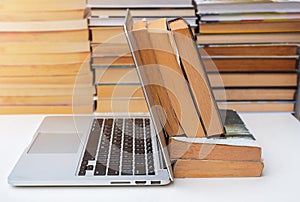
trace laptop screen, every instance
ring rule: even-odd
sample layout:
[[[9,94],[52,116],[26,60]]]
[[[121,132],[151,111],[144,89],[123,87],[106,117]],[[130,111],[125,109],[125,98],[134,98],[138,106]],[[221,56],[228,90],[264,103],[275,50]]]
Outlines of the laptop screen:
[[[168,98],[166,95],[166,89],[165,89],[162,77],[158,73],[159,67],[155,62],[151,61],[151,47],[147,43],[147,38],[145,43],[137,43],[136,36],[137,32],[143,37],[143,30],[139,31],[133,31],[134,22],[129,10],[128,9],[126,17],[124,26],[125,30],[125,33],[132,55],[135,62],[138,75],[140,80],[147,104],[154,126],[156,132],[160,143],[163,150],[163,156],[170,174],[171,178],[173,178],[170,159],[169,158],[167,145],[166,140],[167,132],[165,128],[168,123],[167,122],[171,114],[167,114],[163,107],[162,103],[166,103],[170,100],[162,100],[162,98]],[[149,59],[150,60],[145,60],[145,57]],[[177,130],[179,128],[173,127]],[[168,106],[171,107],[171,105]]]

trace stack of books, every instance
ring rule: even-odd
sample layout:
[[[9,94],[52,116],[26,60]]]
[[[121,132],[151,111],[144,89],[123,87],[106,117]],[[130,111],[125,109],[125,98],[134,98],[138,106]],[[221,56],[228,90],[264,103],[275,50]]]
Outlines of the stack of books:
[[[130,52],[124,32],[124,22],[127,8],[129,8],[137,21],[144,18],[153,20],[162,17],[173,18],[181,16],[190,23],[194,31],[197,26],[194,6],[192,0],[181,0],[177,1],[163,0],[156,0],[152,1],[146,0],[141,1],[137,0],[122,1],[94,0],[88,0],[88,6],[91,10],[91,15],[89,19],[89,23],[91,35],[92,59],[92,65],[95,72],[95,83],[97,90],[97,103],[96,112],[129,112],[146,112],[148,111],[135,68],[134,62]]]
[[[0,95],[0,112],[3,114],[18,114],[27,113],[31,114],[48,113],[92,113],[93,109],[93,95],[94,91],[92,86],[93,76],[90,67],[90,49],[88,25],[86,17],[86,4],[85,0],[65,0],[62,2],[58,0],[6,0],[0,2]]]
[[[202,62],[199,56],[197,46],[190,28],[183,19],[170,20],[162,19],[149,22],[143,20],[133,23],[127,22],[127,29],[133,33],[128,35],[131,46],[132,52],[137,59],[137,70],[140,76],[155,123],[159,133],[167,138],[170,157],[173,163],[174,176],[179,178],[188,177],[243,177],[258,176],[262,175],[263,164],[261,157],[261,149],[236,112],[231,110],[219,110],[217,106]]]
[[[199,18],[199,32],[197,39],[206,66],[218,104],[223,107],[233,108],[239,111],[270,111],[293,112],[295,103],[295,94],[297,89],[299,53],[300,35],[300,1],[281,1],[263,0],[255,1],[241,0],[237,1],[229,0],[224,1],[212,0],[196,0]],[[225,88],[225,95],[219,92],[224,88]],[[219,70],[220,76],[215,73]],[[223,79],[223,83],[219,81]]]

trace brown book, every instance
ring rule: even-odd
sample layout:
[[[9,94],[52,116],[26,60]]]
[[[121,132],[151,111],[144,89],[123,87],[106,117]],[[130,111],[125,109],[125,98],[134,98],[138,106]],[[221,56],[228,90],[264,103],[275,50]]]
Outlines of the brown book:
[[[183,19],[179,19],[169,22],[170,29],[174,33],[174,37],[182,64],[182,67],[187,77],[188,82],[196,103],[196,106],[200,113],[206,132],[207,136],[219,134],[224,134],[224,130],[223,125],[211,88],[210,83],[208,79],[204,68],[198,54],[196,45],[193,39],[192,34],[188,25]]]
[[[233,161],[203,160],[193,159],[195,160],[179,159],[175,164],[173,170],[175,178],[199,178],[222,177],[258,177],[262,175],[262,171],[264,166],[261,161]]]
[[[47,54],[19,54],[5,55],[1,54],[0,57],[0,65],[14,66],[23,65],[27,66],[34,65],[48,65],[67,64],[71,64],[83,62],[86,60],[89,60],[90,53],[88,52],[84,52],[80,53],[67,53]]]
[[[81,84],[74,86],[74,84],[38,84],[40,85],[32,84],[23,84],[25,85],[13,84],[9,85],[5,84],[1,84],[0,87],[0,96],[56,96],[79,95],[85,95],[87,96],[92,95],[96,92],[93,86],[88,84]]]
[[[223,73],[219,74],[211,73],[212,74],[208,74],[212,87],[267,87],[296,87],[297,85],[297,77],[298,77],[297,73]]]
[[[80,75],[73,75],[59,76],[61,75],[53,76],[29,76],[13,77],[15,76],[9,77],[0,77],[0,85],[6,85],[7,87],[10,85],[26,85],[35,84],[33,85],[48,84],[61,85],[65,84],[72,85],[87,84],[92,85],[93,77],[92,72]],[[73,87],[76,88],[76,86]]]
[[[233,109],[239,112],[294,112],[295,105],[295,101],[238,101],[234,102],[230,101],[232,102],[218,102],[218,106],[221,108],[225,109],[225,108],[229,109]]]
[[[0,2],[0,8],[4,10],[5,11],[13,11],[17,12],[20,11],[44,11],[63,10],[61,11],[74,10],[82,9],[86,8],[86,0],[66,0],[62,1],[58,0],[10,0],[6,1],[6,0]]]
[[[130,67],[114,66],[116,67],[102,68],[95,68],[95,83],[102,84],[108,83],[119,84],[133,83],[137,84],[140,83],[138,76],[138,75],[135,68]]]
[[[199,25],[199,32],[202,34],[220,34],[227,33],[225,34],[234,33],[257,33],[278,32],[300,32],[300,21],[292,20],[288,21],[284,21],[270,22],[266,21],[248,22],[226,22],[206,23],[200,22]]]
[[[20,65],[16,66],[8,65],[0,65],[0,75],[5,76],[31,76],[33,75],[38,76],[42,76],[71,75],[75,75],[83,73],[87,73],[90,72],[90,68],[88,63],[84,62],[84,63],[65,64],[43,65]]]
[[[295,45],[260,45],[256,44],[252,45],[248,44],[249,45],[228,45],[210,46],[206,46],[200,49],[204,50],[209,56],[293,56],[297,55],[297,46]]]
[[[256,144],[254,140],[241,138],[239,139],[228,141],[225,139],[216,140],[202,139],[195,139],[193,140],[185,138],[175,138],[170,138],[169,145],[169,149],[170,159],[189,159],[210,160],[233,161],[260,161],[261,157],[261,148]]]
[[[215,97],[217,101],[245,101],[264,100],[294,100],[296,89],[277,88],[270,88],[272,89],[266,88],[237,88],[235,89],[215,89],[213,90]]]
[[[107,27],[92,27],[90,28],[91,32],[91,42],[94,43],[102,43],[121,44],[127,44],[126,38],[124,32],[124,30],[122,26],[117,26],[115,27],[109,26]]]
[[[266,72],[283,71],[295,71],[297,62],[296,56],[295,58],[278,58],[274,57],[264,58],[259,57],[255,58],[247,57],[242,58],[236,57],[237,58],[231,57],[224,58],[220,57],[212,57],[214,58],[208,57],[204,58],[203,61],[207,72],[213,72],[217,71],[222,72],[249,72],[262,71]]]
[[[148,109],[145,98],[132,98],[114,99],[108,98],[110,99],[98,99],[97,102],[96,112],[99,113],[120,113],[139,112],[149,112]]]
[[[79,30],[58,31],[29,32],[0,32],[0,42],[33,42],[31,41],[40,42],[44,41],[51,42],[73,42],[84,41],[88,41],[89,37],[89,34],[88,29],[83,29]]]
[[[119,85],[98,85],[96,86],[97,90],[97,95],[98,99],[109,98],[144,98],[144,94],[141,85],[131,84],[133,85],[129,85],[127,84],[123,85],[117,84]]]
[[[177,60],[176,49],[173,42],[172,33],[168,31],[166,19],[162,18],[151,22],[148,24],[148,28],[150,39],[158,67],[160,72],[172,104],[177,117],[178,118],[186,136],[189,137],[204,137],[206,134],[201,118],[198,114],[198,109],[195,108],[194,101],[189,89],[188,82],[185,77],[180,65]]]
[[[74,10],[67,10],[39,11],[5,11],[0,13],[0,21],[41,21],[60,20],[73,20],[82,19],[86,17],[87,17],[89,10],[87,9],[78,9]]]
[[[0,96],[0,105],[52,105],[72,105],[74,99],[77,105],[89,105],[94,102],[93,101],[93,97],[91,93],[90,96],[84,95],[73,95],[53,96],[39,96],[41,95],[33,96]]]
[[[114,55],[117,56],[131,56],[130,50],[128,44],[122,44],[104,43],[102,44],[94,43],[91,45],[92,51],[92,53],[96,55],[106,55],[110,56]]]
[[[145,91],[151,110],[154,110],[153,115],[158,116],[154,119],[156,125],[160,128],[164,128],[166,133],[171,136],[181,135],[185,133],[184,132],[176,115],[173,109],[174,102],[172,103],[168,95],[168,93],[164,87],[165,85],[160,72],[158,68],[156,59],[151,43],[149,35],[147,28],[147,22],[143,20],[137,22],[132,25],[130,36],[134,38],[134,51],[138,51],[138,56],[137,60],[138,64],[138,70],[140,75],[143,79],[143,83]],[[163,109],[155,107],[156,106],[161,106]]]
[[[0,110],[1,114],[89,114],[93,113],[93,105],[74,106],[70,105],[30,105],[24,106],[8,105],[6,106],[0,106]]]
[[[131,55],[97,55],[93,54],[92,59],[93,65],[98,66],[102,66],[119,65],[129,65],[133,66],[134,64],[134,63],[133,59]]]
[[[88,34],[88,27],[86,19],[78,19],[76,20],[67,20],[35,21],[30,21],[0,22],[0,42],[11,42],[15,43],[26,42],[35,42],[33,43],[42,42],[77,42],[82,41],[87,42],[89,37]],[[33,50],[39,49],[43,43]],[[46,43],[44,49],[48,50]],[[19,48],[22,53],[22,50],[20,47],[16,47]],[[23,47],[27,50],[31,48],[29,48]],[[28,47],[31,45],[26,45]],[[20,46],[22,47],[22,43]]]
[[[239,44],[260,43],[300,43],[300,33],[245,33],[243,34],[201,34],[197,35],[197,43],[200,44],[206,45],[213,44]]]
[[[84,41],[76,42],[56,42],[56,43],[44,41],[45,42],[34,42],[36,41],[28,42],[12,42],[0,43],[0,54],[19,54],[17,55],[24,54],[44,54],[71,53],[90,52],[90,44],[88,40]]]
[[[87,19],[80,19],[78,20],[70,20],[50,21],[31,21],[11,22],[0,22],[0,32],[40,32],[59,31],[63,31],[80,30],[87,29],[88,27],[87,23]]]

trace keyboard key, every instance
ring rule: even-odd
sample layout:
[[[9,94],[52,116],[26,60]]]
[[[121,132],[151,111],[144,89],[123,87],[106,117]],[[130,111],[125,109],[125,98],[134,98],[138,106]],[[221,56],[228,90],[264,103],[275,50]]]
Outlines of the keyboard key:
[[[85,151],[84,155],[83,160],[87,160],[85,161],[90,160],[95,160],[95,153],[92,153],[92,155],[89,151]]]
[[[86,173],[86,171],[84,170],[80,170],[78,175],[80,176],[84,176]]]
[[[94,166],[92,165],[88,165],[87,167],[86,165],[86,170],[93,170],[94,168]]]
[[[106,173],[106,165],[100,164],[102,163],[98,164],[97,162],[95,169],[94,175],[105,175]]]
[[[119,175],[119,170],[114,170],[116,169],[109,168],[108,171],[108,175]]]

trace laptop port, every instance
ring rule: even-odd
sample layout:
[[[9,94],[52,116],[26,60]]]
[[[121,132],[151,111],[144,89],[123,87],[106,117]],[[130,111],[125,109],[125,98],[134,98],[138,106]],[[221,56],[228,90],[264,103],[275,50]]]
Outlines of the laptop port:
[[[161,181],[151,181],[151,184],[154,185],[160,185],[161,183]]]
[[[134,182],[138,185],[145,185],[146,183],[146,181],[136,181]]]
[[[130,184],[130,182],[128,181],[111,181],[110,184],[117,185],[121,185]]]

